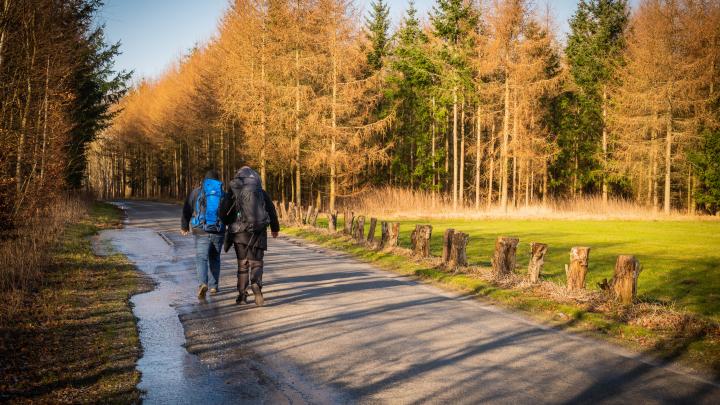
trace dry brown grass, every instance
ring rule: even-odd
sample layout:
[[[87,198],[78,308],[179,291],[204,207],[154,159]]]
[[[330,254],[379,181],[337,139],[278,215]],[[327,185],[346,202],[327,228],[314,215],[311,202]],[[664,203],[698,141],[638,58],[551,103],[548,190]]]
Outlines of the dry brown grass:
[[[453,210],[451,196],[438,193],[434,195],[427,191],[388,187],[371,189],[352,196],[339,199],[340,205],[370,215],[398,218],[464,218],[468,219],[501,218],[574,219],[701,219],[717,220],[717,217],[695,215],[691,216],[679,211],[667,215],[660,211],[628,200],[612,199],[606,205],[599,196],[582,197],[572,200],[561,200],[553,199],[543,204],[537,200],[525,207],[524,200],[519,202],[517,207],[509,206],[507,212],[495,204],[488,207],[483,199],[478,210],[474,208],[474,201],[467,201],[456,210]]]
[[[0,240],[0,288],[4,293],[6,298],[0,304],[2,311],[0,318],[0,324],[6,318],[11,318],[22,303],[24,295],[38,285],[43,277],[43,273],[52,265],[49,252],[57,243],[63,232],[68,224],[77,222],[88,213],[88,203],[87,199],[65,196],[58,198],[46,208],[36,212],[29,218],[24,221],[24,225],[11,231]]]

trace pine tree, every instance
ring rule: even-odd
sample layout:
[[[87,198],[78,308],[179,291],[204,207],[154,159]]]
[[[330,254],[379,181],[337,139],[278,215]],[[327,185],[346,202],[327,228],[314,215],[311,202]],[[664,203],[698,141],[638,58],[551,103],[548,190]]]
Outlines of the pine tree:
[[[383,66],[385,57],[387,56],[390,39],[389,34],[390,23],[389,16],[390,9],[384,0],[373,0],[370,5],[371,9],[369,17],[366,19],[365,32],[371,44],[367,57],[367,63],[370,69],[375,70],[380,70]]]
[[[565,52],[572,77],[579,90],[577,96],[578,100],[576,117],[582,124],[579,129],[589,142],[598,143],[601,154],[599,161],[601,169],[600,178],[603,202],[607,202],[608,196],[609,153],[608,148],[609,143],[606,122],[608,103],[608,87],[613,79],[614,68],[619,64],[625,45],[624,34],[628,23],[629,15],[627,0],[581,0],[575,13],[570,21],[570,31]],[[572,110],[567,112],[573,114]]]

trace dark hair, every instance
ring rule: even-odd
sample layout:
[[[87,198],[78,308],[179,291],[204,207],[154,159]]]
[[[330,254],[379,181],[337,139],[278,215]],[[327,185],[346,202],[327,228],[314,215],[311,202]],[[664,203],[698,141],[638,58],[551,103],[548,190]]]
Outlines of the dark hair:
[[[205,177],[207,179],[213,179],[217,180],[219,179],[219,175],[217,170],[213,169],[211,169],[206,172]]]

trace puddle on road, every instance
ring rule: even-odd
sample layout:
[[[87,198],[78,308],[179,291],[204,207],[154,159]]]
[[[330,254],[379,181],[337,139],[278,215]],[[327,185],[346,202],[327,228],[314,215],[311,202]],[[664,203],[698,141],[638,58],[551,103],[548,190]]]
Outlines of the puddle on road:
[[[127,227],[123,229],[102,231],[94,240],[96,254],[107,254],[115,251],[125,254],[138,268],[152,277],[157,284],[153,291],[133,296],[131,300],[135,316],[139,319],[138,326],[143,352],[137,366],[142,375],[139,388],[146,392],[143,398],[144,403],[236,403],[238,399],[224,381],[211,373],[197,358],[185,349],[185,338],[183,329],[174,306],[194,303],[195,276],[189,263],[178,262],[173,248],[155,231],[143,228]]]

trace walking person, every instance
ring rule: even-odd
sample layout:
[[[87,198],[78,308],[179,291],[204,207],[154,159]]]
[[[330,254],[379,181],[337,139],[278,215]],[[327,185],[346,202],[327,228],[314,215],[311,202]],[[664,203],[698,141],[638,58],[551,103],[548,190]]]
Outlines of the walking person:
[[[218,293],[221,261],[221,254],[224,241],[225,228],[220,216],[220,206],[226,195],[223,189],[223,184],[219,179],[217,171],[209,170],[206,174],[201,186],[194,189],[185,200],[181,221],[181,235],[188,235],[191,230],[194,238],[196,270],[199,285],[197,295],[199,299],[204,300],[209,287],[212,295]]]
[[[234,247],[238,262],[237,284],[238,296],[236,300],[238,304],[247,303],[247,291],[248,285],[253,292],[255,304],[261,307],[264,302],[262,291],[263,261],[264,253],[267,248],[267,228],[270,227],[272,237],[276,239],[280,228],[275,207],[267,193],[262,188],[262,184],[259,174],[249,167],[245,166],[236,172],[234,179],[229,183],[233,198],[226,198],[221,209],[224,220],[228,227],[225,243],[225,251],[229,249],[231,243]]]

